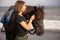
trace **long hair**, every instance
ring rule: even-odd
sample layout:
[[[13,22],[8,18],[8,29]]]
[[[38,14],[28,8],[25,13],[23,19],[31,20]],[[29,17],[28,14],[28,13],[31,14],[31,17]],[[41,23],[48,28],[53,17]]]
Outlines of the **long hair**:
[[[15,12],[19,13],[25,3],[24,1],[17,1],[15,4],[14,11],[15,9]]]

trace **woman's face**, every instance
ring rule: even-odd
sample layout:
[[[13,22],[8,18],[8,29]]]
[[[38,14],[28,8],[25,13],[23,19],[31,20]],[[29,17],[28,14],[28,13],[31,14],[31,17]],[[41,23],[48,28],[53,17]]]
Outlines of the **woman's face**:
[[[26,8],[26,7],[25,3],[22,8],[22,12],[25,12]]]

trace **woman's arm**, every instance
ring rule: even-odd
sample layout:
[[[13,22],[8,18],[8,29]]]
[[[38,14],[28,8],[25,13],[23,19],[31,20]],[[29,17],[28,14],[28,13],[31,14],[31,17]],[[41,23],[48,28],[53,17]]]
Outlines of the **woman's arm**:
[[[24,21],[22,21],[21,20],[20,25],[27,30],[29,30],[32,22],[35,18],[35,15],[31,16],[31,17],[28,23]]]

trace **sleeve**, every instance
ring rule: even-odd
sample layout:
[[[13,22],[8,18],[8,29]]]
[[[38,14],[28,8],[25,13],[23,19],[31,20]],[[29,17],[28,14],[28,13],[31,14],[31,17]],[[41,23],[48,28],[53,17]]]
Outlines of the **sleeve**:
[[[19,23],[22,21],[24,21],[24,17],[20,16],[16,16],[16,22]]]

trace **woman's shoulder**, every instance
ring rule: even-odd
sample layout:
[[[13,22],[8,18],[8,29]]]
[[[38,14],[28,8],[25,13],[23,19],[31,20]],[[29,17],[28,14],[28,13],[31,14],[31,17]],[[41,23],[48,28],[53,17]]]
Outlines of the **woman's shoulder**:
[[[17,14],[16,17],[23,18],[25,17],[22,16]]]
[[[17,14],[16,17],[16,19],[20,20],[18,19],[26,20],[25,17]]]
[[[26,19],[22,16],[20,15],[16,15],[16,20],[18,23],[22,21],[25,21],[26,23]]]

